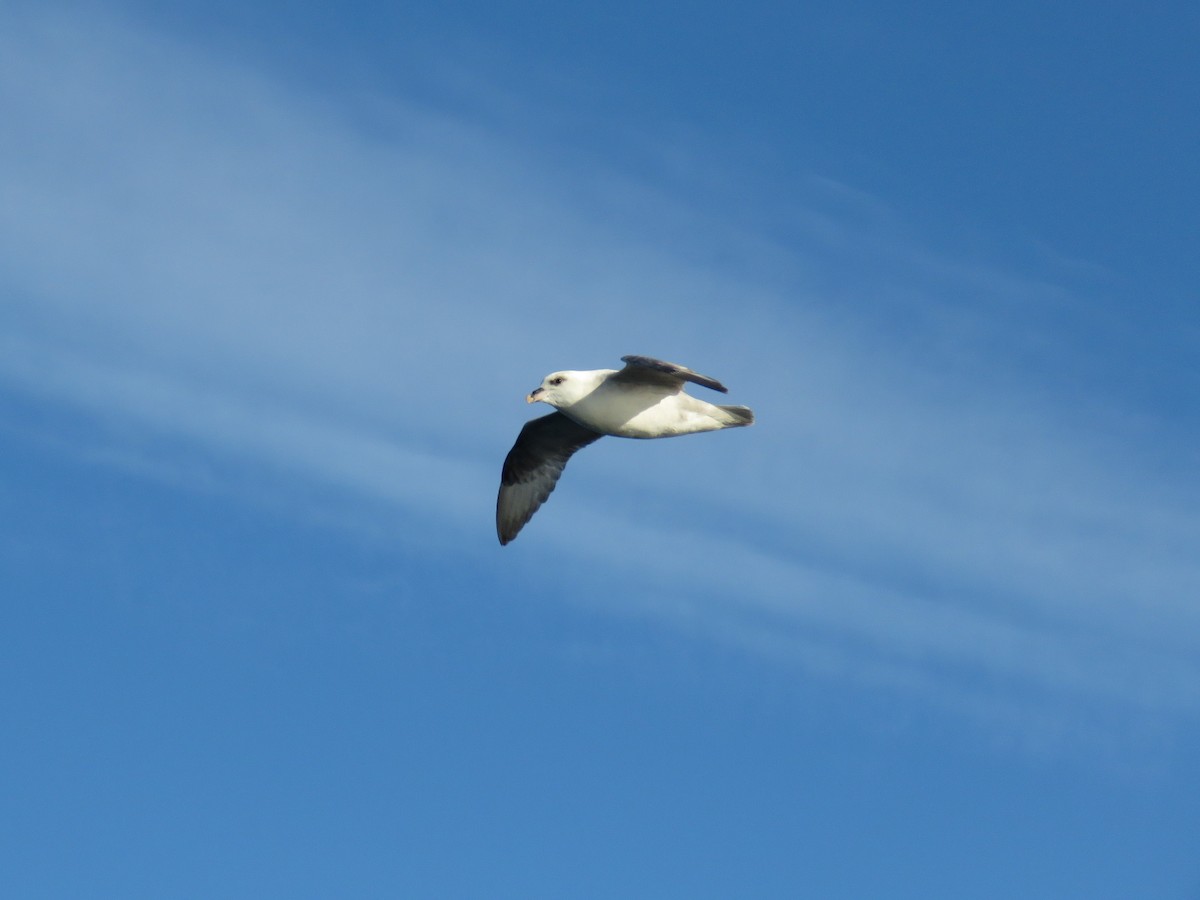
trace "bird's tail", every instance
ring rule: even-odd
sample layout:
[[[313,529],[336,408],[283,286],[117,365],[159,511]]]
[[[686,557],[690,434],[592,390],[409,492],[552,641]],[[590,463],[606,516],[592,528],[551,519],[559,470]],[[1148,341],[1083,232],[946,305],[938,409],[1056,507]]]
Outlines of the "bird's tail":
[[[755,420],[753,411],[749,407],[734,405],[725,405],[717,407],[726,415],[728,420],[725,427],[734,427],[747,426],[753,424]]]

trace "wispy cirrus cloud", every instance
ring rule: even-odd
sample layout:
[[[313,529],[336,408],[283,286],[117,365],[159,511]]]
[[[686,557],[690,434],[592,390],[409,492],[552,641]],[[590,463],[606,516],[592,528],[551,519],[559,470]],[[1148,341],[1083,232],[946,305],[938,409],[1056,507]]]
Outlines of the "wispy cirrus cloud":
[[[1182,450],[1167,467],[1153,465],[1155,435],[1106,410],[1088,416],[1034,364],[1054,355],[1052,321],[1085,301],[1057,285],[933,253],[903,235],[890,212],[847,188],[812,178],[811,208],[794,212],[786,238],[714,209],[586,159],[565,167],[535,141],[397,98],[329,98],[289,89],[284,80],[124,23],[48,12],[13,20],[0,37],[0,97],[10,128],[0,147],[1,380],[10,389],[323,483],[414,513],[413,534],[468,528],[481,545],[476,562],[488,566],[495,470],[526,409],[514,401],[549,368],[611,365],[622,352],[649,352],[714,371],[759,412],[760,426],[733,439],[645,444],[606,442],[573,464],[566,484],[525,535],[597,570],[597,582],[652,585],[619,601],[754,649],[852,677],[969,695],[1000,683],[1020,695],[1192,717],[1200,706],[1199,520]]]

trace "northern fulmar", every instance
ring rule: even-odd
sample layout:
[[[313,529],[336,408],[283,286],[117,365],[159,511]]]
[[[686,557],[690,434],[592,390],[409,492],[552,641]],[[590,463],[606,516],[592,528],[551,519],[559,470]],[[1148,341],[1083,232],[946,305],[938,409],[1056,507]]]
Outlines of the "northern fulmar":
[[[715,405],[686,394],[683,389],[689,381],[726,394],[727,388],[718,381],[685,367],[644,356],[629,355],[621,357],[626,366],[619,370],[560,371],[548,375],[526,398],[527,403],[544,402],[556,408],[556,412],[526,422],[503,464],[496,519],[498,539],[503,546],[513,540],[554,489],[570,456],[605,435],[639,439],[651,439],[751,425],[755,416],[748,407]]]

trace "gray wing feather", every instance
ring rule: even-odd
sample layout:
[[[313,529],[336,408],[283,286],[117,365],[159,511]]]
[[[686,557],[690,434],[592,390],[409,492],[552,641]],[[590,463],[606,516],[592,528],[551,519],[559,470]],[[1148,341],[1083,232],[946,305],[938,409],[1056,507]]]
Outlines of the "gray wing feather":
[[[686,380],[726,394],[729,390],[716,379],[695,372],[683,366],[644,356],[626,355],[621,358],[627,365],[611,378],[620,381],[656,382],[681,387]]]
[[[576,451],[600,438],[601,434],[578,424],[559,411],[526,423],[504,462],[497,502],[496,522],[498,537],[502,546],[512,541],[554,489],[568,460]]]

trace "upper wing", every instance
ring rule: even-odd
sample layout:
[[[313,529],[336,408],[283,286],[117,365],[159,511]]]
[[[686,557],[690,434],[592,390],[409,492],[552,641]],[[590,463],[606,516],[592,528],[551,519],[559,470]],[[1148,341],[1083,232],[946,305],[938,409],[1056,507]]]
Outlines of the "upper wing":
[[[655,382],[674,386],[678,390],[686,380],[726,394],[729,390],[716,379],[695,372],[683,366],[643,356],[627,355],[622,357],[627,366],[609,378],[620,381]]]
[[[576,451],[600,438],[602,435],[578,424],[558,411],[526,423],[504,462],[497,504],[496,520],[498,537],[502,546],[513,540],[553,490],[568,460]]]

